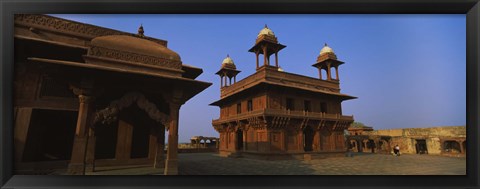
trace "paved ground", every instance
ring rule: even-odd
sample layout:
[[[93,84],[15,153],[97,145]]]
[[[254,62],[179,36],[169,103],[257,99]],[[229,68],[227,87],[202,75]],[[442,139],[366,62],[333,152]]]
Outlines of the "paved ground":
[[[179,155],[179,174],[182,175],[466,175],[466,158],[436,156],[432,155],[410,155],[406,154],[399,157],[390,155],[376,154],[357,154],[353,157],[340,157],[307,161],[295,160],[280,160],[272,161],[243,158],[225,158],[213,153],[188,153]],[[110,175],[121,174],[131,175],[142,174],[161,174],[164,170],[155,170],[150,167],[136,167],[136,168],[98,171],[94,174],[106,174]]]

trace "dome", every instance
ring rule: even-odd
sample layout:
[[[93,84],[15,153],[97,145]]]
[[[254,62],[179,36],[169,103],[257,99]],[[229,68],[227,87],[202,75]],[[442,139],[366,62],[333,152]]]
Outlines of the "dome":
[[[280,67],[278,67],[278,71],[280,72],[284,72],[284,70]]]
[[[270,30],[267,26],[266,24],[265,26],[259,33],[257,37],[261,37],[259,36],[264,35],[275,36],[275,35],[272,30]]]
[[[325,43],[324,47],[322,48],[320,52],[320,56],[324,54],[328,54],[327,53],[331,54],[335,54],[332,48],[331,48]]]
[[[234,62],[233,61],[229,56],[228,54],[227,57],[223,60],[222,65],[225,64],[233,64],[234,66]]]
[[[180,56],[175,52],[162,45],[152,41],[142,38],[133,36],[125,35],[109,35],[107,36],[102,36],[92,39],[91,44],[93,46],[109,49],[122,52],[132,53],[140,55],[171,60],[178,62],[180,61]]]
[[[232,69],[236,70],[236,66],[233,61],[229,56],[228,54],[227,56],[222,62],[222,68]]]

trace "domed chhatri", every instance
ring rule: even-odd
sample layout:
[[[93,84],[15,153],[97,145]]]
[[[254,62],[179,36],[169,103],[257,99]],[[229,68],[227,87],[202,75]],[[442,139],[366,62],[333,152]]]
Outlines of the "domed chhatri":
[[[215,73],[220,76],[221,82],[221,87],[226,87],[230,85],[231,85],[236,82],[236,76],[240,71],[236,69],[236,65],[235,65],[233,60],[227,53],[227,57],[222,61],[221,69]],[[234,79],[232,83],[232,78]]]
[[[320,61],[322,61],[328,59],[332,59],[336,60],[337,58],[337,57],[332,48],[327,45],[327,43],[326,42],[323,48],[322,48],[318,57],[317,58],[317,62]]]
[[[222,68],[224,68],[236,70],[236,65],[235,65],[233,60],[230,58],[228,54],[227,53],[227,57],[222,61]]]
[[[320,56],[327,53],[334,54],[335,56],[335,54],[332,48],[330,48],[327,44],[326,42],[323,48],[322,48],[320,52]]]
[[[227,53],[227,57],[223,60],[222,64],[234,64],[233,60],[230,58],[228,54]]]
[[[263,35],[266,35],[275,37],[275,35],[272,30],[269,29],[265,23],[265,26],[259,33],[257,37],[259,37]]]

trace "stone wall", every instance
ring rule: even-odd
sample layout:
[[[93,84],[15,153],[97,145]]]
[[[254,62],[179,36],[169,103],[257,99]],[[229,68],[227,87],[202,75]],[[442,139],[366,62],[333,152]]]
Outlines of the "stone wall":
[[[372,136],[391,136],[392,138],[390,142],[391,146],[399,145],[401,152],[403,153],[416,154],[416,148],[417,140],[425,140],[429,155],[430,154],[440,154],[442,149],[441,139],[456,138],[466,138],[466,126],[447,126],[445,127],[419,128],[393,129],[384,130],[364,131],[362,134]]]

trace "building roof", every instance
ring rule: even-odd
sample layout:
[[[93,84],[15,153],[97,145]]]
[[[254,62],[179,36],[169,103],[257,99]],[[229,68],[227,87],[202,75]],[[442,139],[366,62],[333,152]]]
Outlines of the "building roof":
[[[175,52],[171,50],[166,47],[152,41],[144,39],[140,37],[136,37],[127,35],[109,35],[107,36],[102,36],[94,38],[91,42],[91,45],[94,46],[106,48],[119,51],[126,52],[134,53],[154,57],[167,59],[175,61],[180,61],[180,56]]]

